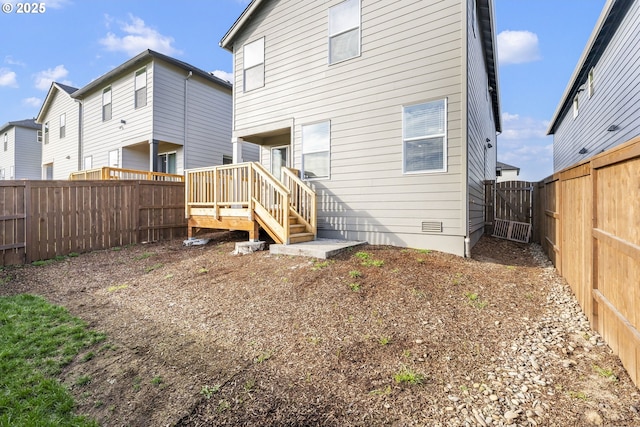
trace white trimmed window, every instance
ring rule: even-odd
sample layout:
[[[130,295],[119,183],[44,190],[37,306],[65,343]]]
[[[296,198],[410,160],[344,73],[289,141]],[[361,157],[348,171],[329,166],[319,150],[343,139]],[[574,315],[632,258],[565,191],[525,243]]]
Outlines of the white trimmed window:
[[[265,84],[265,69],[264,65],[265,49],[265,40],[264,37],[244,45],[243,51],[243,70],[244,92],[263,87]]]
[[[169,153],[163,153],[158,155],[159,161],[159,172],[175,174],[176,172],[176,152]]]
[[[578,94],[576,94],[573,100],[573,116],[574,120],[578,115],[579,111],[579,101]]]
[[[38,143],[42,143],[42,139],[43,133],[42,135],[42,130],[40,129],[41,130],[37,130],[37,141]]]
[[[143,107],[147,105],[147,76],[146,67],[135,72],[135,108]]]
[[[118,168],[119,166],[119,150],[117,149],[115,150],[109,151],[108,155],[109,167],[114,167]]]
[[[302,126],[302,161],[303,177],[308,180],[325,178],[329,178],[330,174],[330,121],[329,121]]]
[[[361,12],[360,0],[347,0],[329,9],[329,63],[331,64],[343,61],[360,55],[360,34]]]
[[[588,75],[588,97],[589,99],[593,96],[594,92],[594,70],[592,67]]]
[[[91,155],[89,156],[85,156],[84,159],[84,166],[83,164],[84,170],[87,170],[92,169],[92,157]]]
[[[14,166],[10,166],[9,171],[9,179],[11,180],[15,179],[15,168]]]
[[[60,130],[59,134],[61,139],[65,137],[66,135],[66,113],[63,113],[60,117]]]
[[[8,133],[5,133],[3,137],[3,139],[4,151],[8,151]]]
[[[447,156],[447,106],[446,99],[442,99],[425,103],[403,106],[403,168],[405,173],[445,172],[447,168],[446,160]]]
[[[105,121],[111,120],[112,116],[112,96],[111,87],[106,87],[108,88],[103,89],[102,98],[102,120]]]
[[[49,122],[45,122],[44,127],[44,143],[47,144],[49,143]]]

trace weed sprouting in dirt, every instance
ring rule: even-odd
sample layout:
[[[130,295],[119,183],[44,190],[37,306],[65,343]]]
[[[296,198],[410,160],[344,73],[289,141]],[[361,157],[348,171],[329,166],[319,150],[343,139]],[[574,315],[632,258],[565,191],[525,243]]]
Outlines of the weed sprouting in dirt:
[[[200,394],[204,396],[207,400],[209,399],[216,393],[220,390],[221,386],[217,384],[213,386],[205,385],[201,387]]]

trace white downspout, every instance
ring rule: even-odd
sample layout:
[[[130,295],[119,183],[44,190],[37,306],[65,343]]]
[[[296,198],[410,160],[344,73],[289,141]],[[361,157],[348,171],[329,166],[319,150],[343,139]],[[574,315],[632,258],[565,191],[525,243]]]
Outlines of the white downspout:
[[[190,70],[185,79],[184,98],[184,106],[183,129],[184,133],[183,148],[183,174],[187,167],[188,138],[188,129],[187,125],[188,109],[188,82],[194,74]]]

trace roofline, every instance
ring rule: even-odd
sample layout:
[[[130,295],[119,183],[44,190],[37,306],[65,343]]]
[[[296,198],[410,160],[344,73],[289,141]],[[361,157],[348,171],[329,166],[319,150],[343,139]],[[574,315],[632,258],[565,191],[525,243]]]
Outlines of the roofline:
[[[490,93],[495,120],[496,131],[502,133],[501,124],[498,69],[497,58],[497,45],[496,34],[494,25],[495,21],[495,12],[493,0],[480,0],[479,2],[483,7],[478,7],[478,23],[482,26],[481,33],[481,40],[486,63],[489,85],[493,90],[490,89]]]
[[[44,119],[44,116],[50,105],[52,101],[53,95],[52,96],[54,86],[58,90],[70,97],[72,96],[65,90],[61,88],[57,82],[52,82],[46,97],[35,120],[36,120],[36,123],[42,124],[41,120]]]
[[[85,95],[102,86],[111,80],[131,69],[141,65],[151,59],[157,59],[191,72],[226,89],[232,89],[232,84],[213,75],[212,74],[192,65],[152,50],[147,49],[115,68],[98,78],[89,83],[70,96],[75,99],[81,98]]]
[[[25,120],[15,121],[10,121],[6,123],[0,127],[0,133],[1,133],[8,129],[12,127],[22,127],[24,128],[37,130],[41,128],[38,126],[25,126],[23,123],[27,121],[33,120],[35,119],[23,119]]]
[[[263,0],[252,0],[231,27],[222,38],[219,43],[219,46],[233,53],[232,42],[236,35],[240,29],[252,16],[257,7],[261,4]]]
[[[614,7],[621,4],[621,9],[629,5],[634,1],[622,0],[607,0],[595,26],[565,89],[560,102],[555,111],[547,131],[547,135],[554,134],[563,116],[572,102],[580,82],[580,78],[588,67],[593,66],[589,60],[590,55],[596,46],[596,42],[603,40],[606,46],[610,40],[613,34],[609,33],[602,34],[604,26],[608,22]]]

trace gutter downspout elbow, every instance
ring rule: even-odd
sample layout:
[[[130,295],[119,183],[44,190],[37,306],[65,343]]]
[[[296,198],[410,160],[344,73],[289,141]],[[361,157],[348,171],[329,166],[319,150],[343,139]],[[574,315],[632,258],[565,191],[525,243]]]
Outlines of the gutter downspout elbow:
[[[469,237],[465,237],[464,242],[464,255],[466,258],[470,258],[471,256],[471,242]]]

